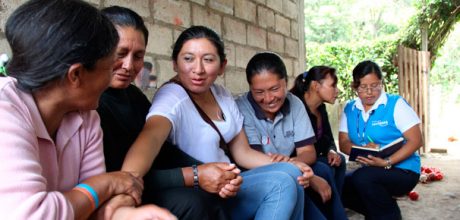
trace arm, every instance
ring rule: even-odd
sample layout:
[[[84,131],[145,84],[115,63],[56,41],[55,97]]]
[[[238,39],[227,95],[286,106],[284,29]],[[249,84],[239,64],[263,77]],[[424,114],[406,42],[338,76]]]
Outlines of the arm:
[[[420,128],[418,123],[403,133],[404,138],[408,141],[396,152],[388,158],[391,162],[391,164],[396,164],[404,160],[410,156],[419,149],[422,144],[422,137]],[[386,160],[378,157],[369,156],[368,158],[358,157],[357,160],[358,162],[372,166],[384,167],[388,165]]]
[[[392,160],[392,164],[396,164],[406,159],[407,158],[420,148],[422,144],[422,136],[419,124],[417,124],[412,127],[405,132],[403,134],[406,141],[405,145],[400,149],[392,155],[390,157],[391,162]]]
[[[307,146],[297,148],[296,151],[297,156],[290,159],[301,161],[309,165],[310,165],[314,164],[316,161],[316,151],[313,145],[305,145]]]
[[[125,171],[132,172],[142,177],[148,172],[152,165],[155,158],[158,154],[169,133],[172,128],[172,123],[165,117],[156,115],[149,118],[146,122],[141,132],[134,143],[131,147],[127,154],[123,164],[122,170]]]
[[[348,155],[350,154],[351,148],[353,144],[352,143],[348,136],[348,133],[343,132],[339,132],[339,145],[340,151]]]
[[[250,169],[272,163],[271,158],[263,153],[250,148],[245,133],[243,129],[230,141],[229,146],[230,151],[237,164],[247,169]]]

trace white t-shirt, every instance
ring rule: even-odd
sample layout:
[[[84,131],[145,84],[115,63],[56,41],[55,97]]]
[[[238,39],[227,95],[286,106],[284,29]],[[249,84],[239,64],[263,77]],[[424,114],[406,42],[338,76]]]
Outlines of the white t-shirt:
[[[415,125],[420,123],[420,120],[414,110],[401,98],[396,101],[394,112],[394,118],[397,129],[403,133]],[[355,107],[362,110],[362,116],[364,121],[368,120],[370,112],[376,109],[381,104],[387,105],[387,98],[386,93],[382,91],[381,95],[374,104],[368,112],[364,112],[364,108],[362,103],[360,99],[356,97]],[[348,133],[347,119],[346,114],[342,111],[339,129],[340,132]]]
[[[156,92],[150,109],[147,118],[156,115],[165,117],[172,123],[172,129],[168,138],[171,143],[175,144],[183,151],[194,158],[205,163],[214,162],[231,162],[225,154],[223,150],[219,147],[220,137],[218,133],[207,123],[202,118],[188,95],[182,87],[174,83],[170,83],[163,86]],[[243,123],[243,118],[230,92],[221,85],[213,84],[210,88],[225,117],[225,121],[213,121],[224,138],[227,144],[241,131]]]

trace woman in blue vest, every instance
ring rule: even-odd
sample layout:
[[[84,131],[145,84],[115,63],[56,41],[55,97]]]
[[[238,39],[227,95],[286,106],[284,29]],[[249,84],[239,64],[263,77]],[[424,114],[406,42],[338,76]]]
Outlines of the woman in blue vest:
[[[404,137],[405,142],[401,149],[389,156],[384,158],[370,156],[357,158],[356,161],[362,164],[363,166],[346,175],[342,197],[345,206],[361,213],[368,219],[401,219],[401,213],[397,203],[393,197],[407,194],[415,187],[419,179],[421,165],[419,156],[416,152],[422,144],[422,137],[419,125],[420,120],[415,112],[404,99],[397,95],[391,95],[384,92],[382,88],[382,73],[379,66],[371,61],[362,61],[353,70],[353,79],[352,86],[359,97],[346,103],[340,124],[339,133],[339,147],[342,152],[349,154],[353,145],[377,148],[385,145],[400,137]]]

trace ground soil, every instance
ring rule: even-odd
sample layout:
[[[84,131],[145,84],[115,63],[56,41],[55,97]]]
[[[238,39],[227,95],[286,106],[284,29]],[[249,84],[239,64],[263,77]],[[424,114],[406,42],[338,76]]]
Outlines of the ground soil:
[[[437,219],[460,219],[460,145],[459,141],[455,141],[442,148],[447,149],[447,153],[443,154],[427,153],[422,155],[421,159],[423,166],[435,167],[440,169],[444,176],[444,180],[424,184],[420,183],[413,189],[419,193],[419,200],[413,201],[406,196],[397,200],[401,210],[403,219],[408,220],[415,220],[422,219],[426,220]],[[361,215],[349,210],[347,210],[348,215],[350,220],[360,220],[365,218]]]

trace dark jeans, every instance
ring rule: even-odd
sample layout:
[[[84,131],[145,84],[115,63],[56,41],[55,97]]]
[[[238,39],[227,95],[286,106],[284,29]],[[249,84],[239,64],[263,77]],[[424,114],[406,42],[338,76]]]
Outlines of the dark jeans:
[[[323,162],[325,164],[331,169],[332,175],[334,178],[336,187],[339,194],[340,195],[342,195],[342,192],[344,181],[346,169],[346,160],[344,156],[340,153],[337,154],[339,154],[341,158],[341,162],[339,166],[330,166],[328,163],[327,155],[326,157],[317,157],[317,161]]]
[[[346,174],[342,198],[345,207],[352,209],[364,215],[368,219],[401,219],[401,213],[397,203],[393,196],[401,196],[406,194],[414,188],[418,182],[420,175],[411,171],[395,168],[389,170],[379,167],[361,167],[356,170]]]
[[[319,161],[311,166],[315,175],[321,177],[327,181],[331,188],[332,194],[331,199],[325,203],[323,203],[319,194],[310,187],[306,189],[305,202],[304,219],[332,219],[336,220],[347,219],[346,213],[342,204],[340,195],[338,192],[332,172],[329,165]]]
[[[200,189],[181,187],[177,188],[174,188],[148,192],[149,191],[144,191],[144,203],[152,203],[165,208],[172,212],[178,219],[185,220],[223,220],[230,219],[225,211],[223,203],[224,200],[220,198],[215,194],[208,193]]]

